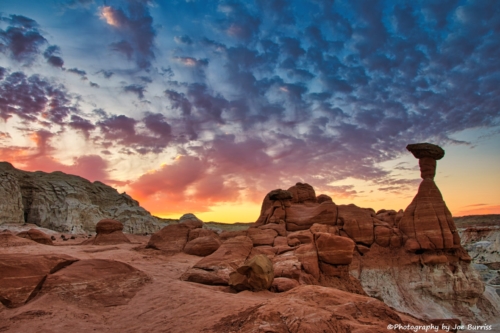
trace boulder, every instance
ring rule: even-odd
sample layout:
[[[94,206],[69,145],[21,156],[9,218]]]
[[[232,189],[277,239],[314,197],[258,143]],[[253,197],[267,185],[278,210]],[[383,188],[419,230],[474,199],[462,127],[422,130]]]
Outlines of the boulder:
[[[22,246],[33,245],[37,245],[37,243],[36,242],[31,240],[31,239],[22,238],[15,235],[11,232],[7,230],[8,231],[4,231],[0,232],[0,247],[8,247]]]
[[[383,247],[387,247],[391,244],[392,230],[389,228],[382,226],[377,226],[374,228],[375,242],[377,244]]]
[[[308,230],[303,230],[299,231],[293,232],[288,233],[287,238],[289,247],[290,246],[296,246],[302,244],[309,244],[313,242],[313,234]]]
[[[21,254],[0,254],[0,302],[7,307],[17,307],[23,305],[35,296],[34,291],[40,288],[49,274],[54,273],[63,268],[77,261],[78,259],[65,255],[43,255]]]
[[[257,291],[269,289],[271,287],[274,277],[273,265],[270,259],[265,255],[257,255],[248,260],[234,272],[230,273],[229,285],[238,291],[247,290]]]
[[[103,219],[97,223],[96,228],[96,234],[95,238],[89,240],[82,243],[82,245],[112,245],[126,243],[130,243],[130,241],[124,233],[122,232],[123,228],[123,224],[118,221],[110,219]]]
[[[189,233],[191,229],[189,225],[180,223],[166,226],[159,231],[152,235],[147,245],[148,248],[152,248],[170,253],[177,253],[182,251],[187,242]]]
[[[199,237],[187,242],[184,248],[184,252],[188,254],[199,256],[207,256],[211,254],[217,250],[221,246],[221,242],[218,238],[211,236],[202,236],[204,237]]]
[[[285,292],[290,290],[300,285],[298,281],[293,279],[292,279],[280,277],[274,279],[270,290],[274,292]]]
[[[278,234],[280,236],[287,236],[287,232],[285,223],[270,223],[264,225],[258,226],[258,229],[266,230],[269,229],[275,230]]]
[[[332,202],[325,201],[320,204],[313,205],[293,204],[285,209],[286,211],[286,227],[288,231],[295,231],[308,229],[315,223],[331,225],[335,225],[337,220],[337,206]]]
[[[292,279],[299,280],[302,274],[302,265],[299,260],[295,255],[293,251],[290,251],[276,256],[272,258],[274,273],[274,277],[283,277]]]
[[[333,204],[333,201],[331,197],[327,195],[323,194],[319,195],[316,199],[317,204],[318,203],[327,202],[332,202]]]
[[[440,147],[436,145],[428,143],[417,143],[415,144],[408,144],[405,148],[413,154],[415,158],[419,159],[426,158],[431,158],[435,160],[439,160],[443,158],[446,152]]]
[[[243,264],[252,251],[253,243],[251,239],[245,236],[238,236],[227,240],[212,254],[202,259],[181,276],[181,280],[213,285],[228,285],[230,274]]]
[[[107,307],[127,304],[128,302],[149,280],[146,274],[139,270],[125,263],[113,260],[95,259],[89,259],[76,262],[67,267],[47,276],[39,293],[40,295],[49,294],[53,294],[65,301],[77,304],[79,306],[84,306],[91,307],[100,306]]]
[[[225,241],[231,238],[233,238],[241,236],[247,236],[247,230],[242,230],[238,231],[224,231],[219,234],[221,241]]]
[[[250,228],[246,231],[248,236],[252,241],[254,246],[265,245],[273,245],[274,241],[274,240],[278,234],[276,230],[270,229]]]
[[[291,198],[292,203],[304,203],[308,202],[315,203],[317,202],[315,193],[314,188],[310,185],[306,183],[302,183],[298,182],[295,186],[290,187],[288,190],[292,195],[292,200]]]
[[[301,264],[303,269],[306,273],[311,274],[314,278],[319,279],[320,272],[318,262],[318,255],[317,250],[315,244],[309,243],[311,244],[307,244],[301,245],[295,249],[294,254],[298,260]]]
[[[32,229],[18,233],[17,236],[23,238],[29,239],[41,244],[49,245],[53,245],[52,239],[46,234],[41,231],[37,229],[32,228]]]
[[[274,239],[273,247],[285,247],[289,246],[288,243],[287,237],[279,236]]]
[[[348,205],[338,205],[338,214],[340,222],[342,225],[342,230],[347,233],[347,235],[357,243],[361,243],[368,246],[372,244],[374,240],[373,223],[373,219],[369,211],[366,209],[361,208],[353,204]]]
[[[318,256],[320,260],[326,263],[336,265],[349,265],[352,261],[355,244],[350,238],[338,236],[330,234],[324,233],[315,233],[315,242],[318,253]]]
[[[191,229],[189,232],[188,241],[191,241],[197,238],[202,237],[208,237],[219,238],[218,234],[212,230],[208,229],[198,228],[194,228],[196,229]]]
[[[187,213],[187,214],[182,215],[179,220],[179,223],[182,224],[189,226],[192,229],[198,228],[202,228],[203,226],[203,221],[202,221],[195,216],[195,215],[191,213]]]

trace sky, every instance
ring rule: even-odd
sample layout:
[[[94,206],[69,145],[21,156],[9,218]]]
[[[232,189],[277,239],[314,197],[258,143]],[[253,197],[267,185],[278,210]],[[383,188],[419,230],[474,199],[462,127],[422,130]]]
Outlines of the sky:
[[[405,148],[408,143],[428,142],[440,145],[447,153],[439,162],[435,179],[453,216],[500,213],[500,8],[496,1],[439,0],[434,1],[286,0],[168,0],[57,0],[49,1],[3,0],[0,5],[0,159],[26,171],[61,171],[108,184],[130,195],[154,215],[175,218],[190,211],[205,221],[252,222],[257,219],[264,196],[273,189],[286,189],[298,182],[308,182],[320,193],[329,194],[335,203],[382,209],[405,209],[415,195],[420,181],[418,162]]]

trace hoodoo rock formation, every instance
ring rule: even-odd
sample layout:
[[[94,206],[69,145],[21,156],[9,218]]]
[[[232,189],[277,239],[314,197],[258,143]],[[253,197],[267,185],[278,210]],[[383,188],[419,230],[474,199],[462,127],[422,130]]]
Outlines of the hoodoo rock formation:
[[[383,210],[376,212],[372,209],[361,208],[355,205],[336,205],[330,197],[324,194],[317,196],[313,187],[308,184],[298,183],[287,190],[277,189],[269,192],[263,200],[261,213],[255,224],[246,231],[221,233],[222,244],[218,250],[201,260],[184,274],[181,279],[194,282],[216,285],[232,285],[236,290],[250,289],[244,276],[238,270],[243,263],[263,255],[268,257],[273,266],[274,281],[270,289],[278,292],[292,289],[300,285],[319,285],[378,298],[394,308],[426,320],[459,318],[463,322],[478,322],[486,320],[496,313],[488,299],[483,296],[484,286],[470,265],[470,258],[460,244],[460,239],[450,213],[434,181],[436,161],[444,156],[444,152],[440,147],[430,144],[414,144],[407,147],[419,159],[423,181],[415,198],[405,211]]]
[[[125,193],[120,194],[113,188],[98,181],[92,182],[80,177],[59,172],[46,173],[41,171],[33,172],[22,171],[14,168],[10,163],[0,161],[0,195],[3,199],[0,205],[0,225],[6,223],[31,223],[41,227],[63,232],[74,233],[94,232],[97,222],[106,218],[118,220],[124,224],[124,231],[130,233],[150,233],[158,231],[161,227],[160,220],[141,207],[138,203]]]
[[[130,243],[130,241],[127,237],[123,232],[123,224],[118,221],[110,219],[103,219],[97,223],[96,228],[96,234],[95,238],[90,239],[84,242],[84,245],[109,245],[125,243]]]

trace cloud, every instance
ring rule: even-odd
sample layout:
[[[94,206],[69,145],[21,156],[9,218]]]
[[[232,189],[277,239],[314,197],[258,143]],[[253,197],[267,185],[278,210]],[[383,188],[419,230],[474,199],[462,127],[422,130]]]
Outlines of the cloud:
[[[83,155],[75,157],[72,164],[65,164],[58,161],[52,154],[56,151],[49,141],[54,139],[55,135],[49,131],[43,130],[39,130],[31,133],[31,140],[35,143],[35,147],[0,147],[0,160],[12,162],[16,167],[29,171],[40,171],[49,172],[60,171],[66,173],[80,176],[91,181],[99,180],[106,183],[109,179],[108,162],[98,155]]]
[[[116,29],[116,31],[122,38],[122,40],[111,44],[111,49],[126,55],[127,59],[134,60],[139,68],[146,69],[151,66],[151,60],[155,59],[154,44],[154,40],[157,33],[153,25],[153,19],[148,10],[149,1],[138,1],[130,0],[128,4],[127,10],[110,6],[106,6],[100,7],[101,18],[109,25]]]
[[[27,76],[21,72],[8,73],[0,83],[0,117],[6,120],[15,115],[24,120],[31,122],[40,122],[49,121],[58,124],[63,124],[68,116],[79,112],[78,108],[73,99],[64,86],[55,84],[44,78],[38,75]]]
[[[141,85],[136,84],[132,84],[124,87],[123,88],[124,91],[127,92],[136,94],[139,99],[144,99],[144,97],[145,87]]]
[[[55,45],[51,45],[45,50],[43,54],[48,63],[54,67],[63,68],[64,63],[63,59],[59,56],[56,54],[60,54],[60,49],[59,47]]]
[[[193,43],[192,39],[188,36],[187,35],[184,35],[180,36],[176,36],[174,37],[174,41],[178,44],[192,45]]]
[[[11,15],[8,17],[0,17],[1,21],[7,22],[9,25],[6,30],[0,30],[0,51],[7,54],[16,61],[31,64],[40,52],[41,47],[45,45],[48,41],[42,35],[38,29],[38,23],[32,19],[19,15]]]

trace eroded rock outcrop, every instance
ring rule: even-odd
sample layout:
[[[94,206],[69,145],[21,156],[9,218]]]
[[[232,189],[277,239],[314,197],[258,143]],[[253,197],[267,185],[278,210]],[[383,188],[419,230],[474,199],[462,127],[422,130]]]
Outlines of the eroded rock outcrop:
[[[278,296],[238,314],[222,318],[219,323],[210,329],[215,332],[274,332],[278,333],[321,332],[375,332],[386,333],[388,325],[415,326],[422,326],[426,323],[415,318],[399,312],[391,308],[382,302],[370,297],[354,294],[336,289],[310,285],[312,286],[296,286],[286,294]],[[411,328],[400,332],[412,332]]]
[[[23,238],[29,239],[41,244],[49,245],[53,245],[52,239],[46,234],[39,230],[32,228],[32,229],[18,233],[17,236]]]
[[[208,284],[233,285],[237,289],[249,289],[243,276],[235,272],[244,261],[264,255],[272,262],[274,281],[270,289],[277,292],[296,290],[299,285],[320,285],[362,295],[369,295],[382,300],[392,307],[427,320],[444,320],[454,318],[466,323],[478,323],[499,314],[492,302],[484,293],[484,286],[470,264],[470,258],[462,247],[452,218],[434,181],[436,160],[444,156],[442,149],[431,144],[409,145],[409,149],[420,160],[422,183],[416,196],[406,211],[384,210],[376,211],[354,205],[338,205],[327,195],[317,195],[309,184],[298,183],[287,190],[277,189],[269,192],[263,200],[261,213],[255,224],[247,230],[221,234],[222,245],[217,251],[202,260],[182,276],[184,280]]]
[[[110,219],[103,219],[97,223],[96,228],[96,234],[95,238],[85,241],[82,245],[110,245],[126,243],[130,243],[130,241],[127,237],[123,232],[123,224],[118,221]]]
[[[152,248],[166,252],[170,254],[174,254],[183,251],[188,254],[200,256],[207,256],[213,253],[220,247],[221,243],[219,235],[213,231],[208,229],[203,229],[205,223],[192,214],[185,214],[180,218],[180,223],[168,225],[152,235],[147,245],[148,248]]]
[[[45,228],[68,233],[79,233],[94,232],[96,223],[105,218],[111,218],[124,223],[124,231],[130,233],[150,233],[155,232],[161,228],[161,221],[142,208],[138,203],[125,193],[119,193],[113,188],[98,181],[92,182],[77,176],[58,172],[46,173],[41,171],[33,172],[27,172],[16,169],[10,164],[6,162],[0,162],[0,194],[4,199],[0,205],[0,225],[4,223],[32,223]]]
[[[54,273],[78,260],[78,259],[65,255],[37,255],[15,254],[0,254],[0,302],[4,305],[11,308],[23,305],[36,295],[36,291],[40,289],[45,281],[48,275]]]

